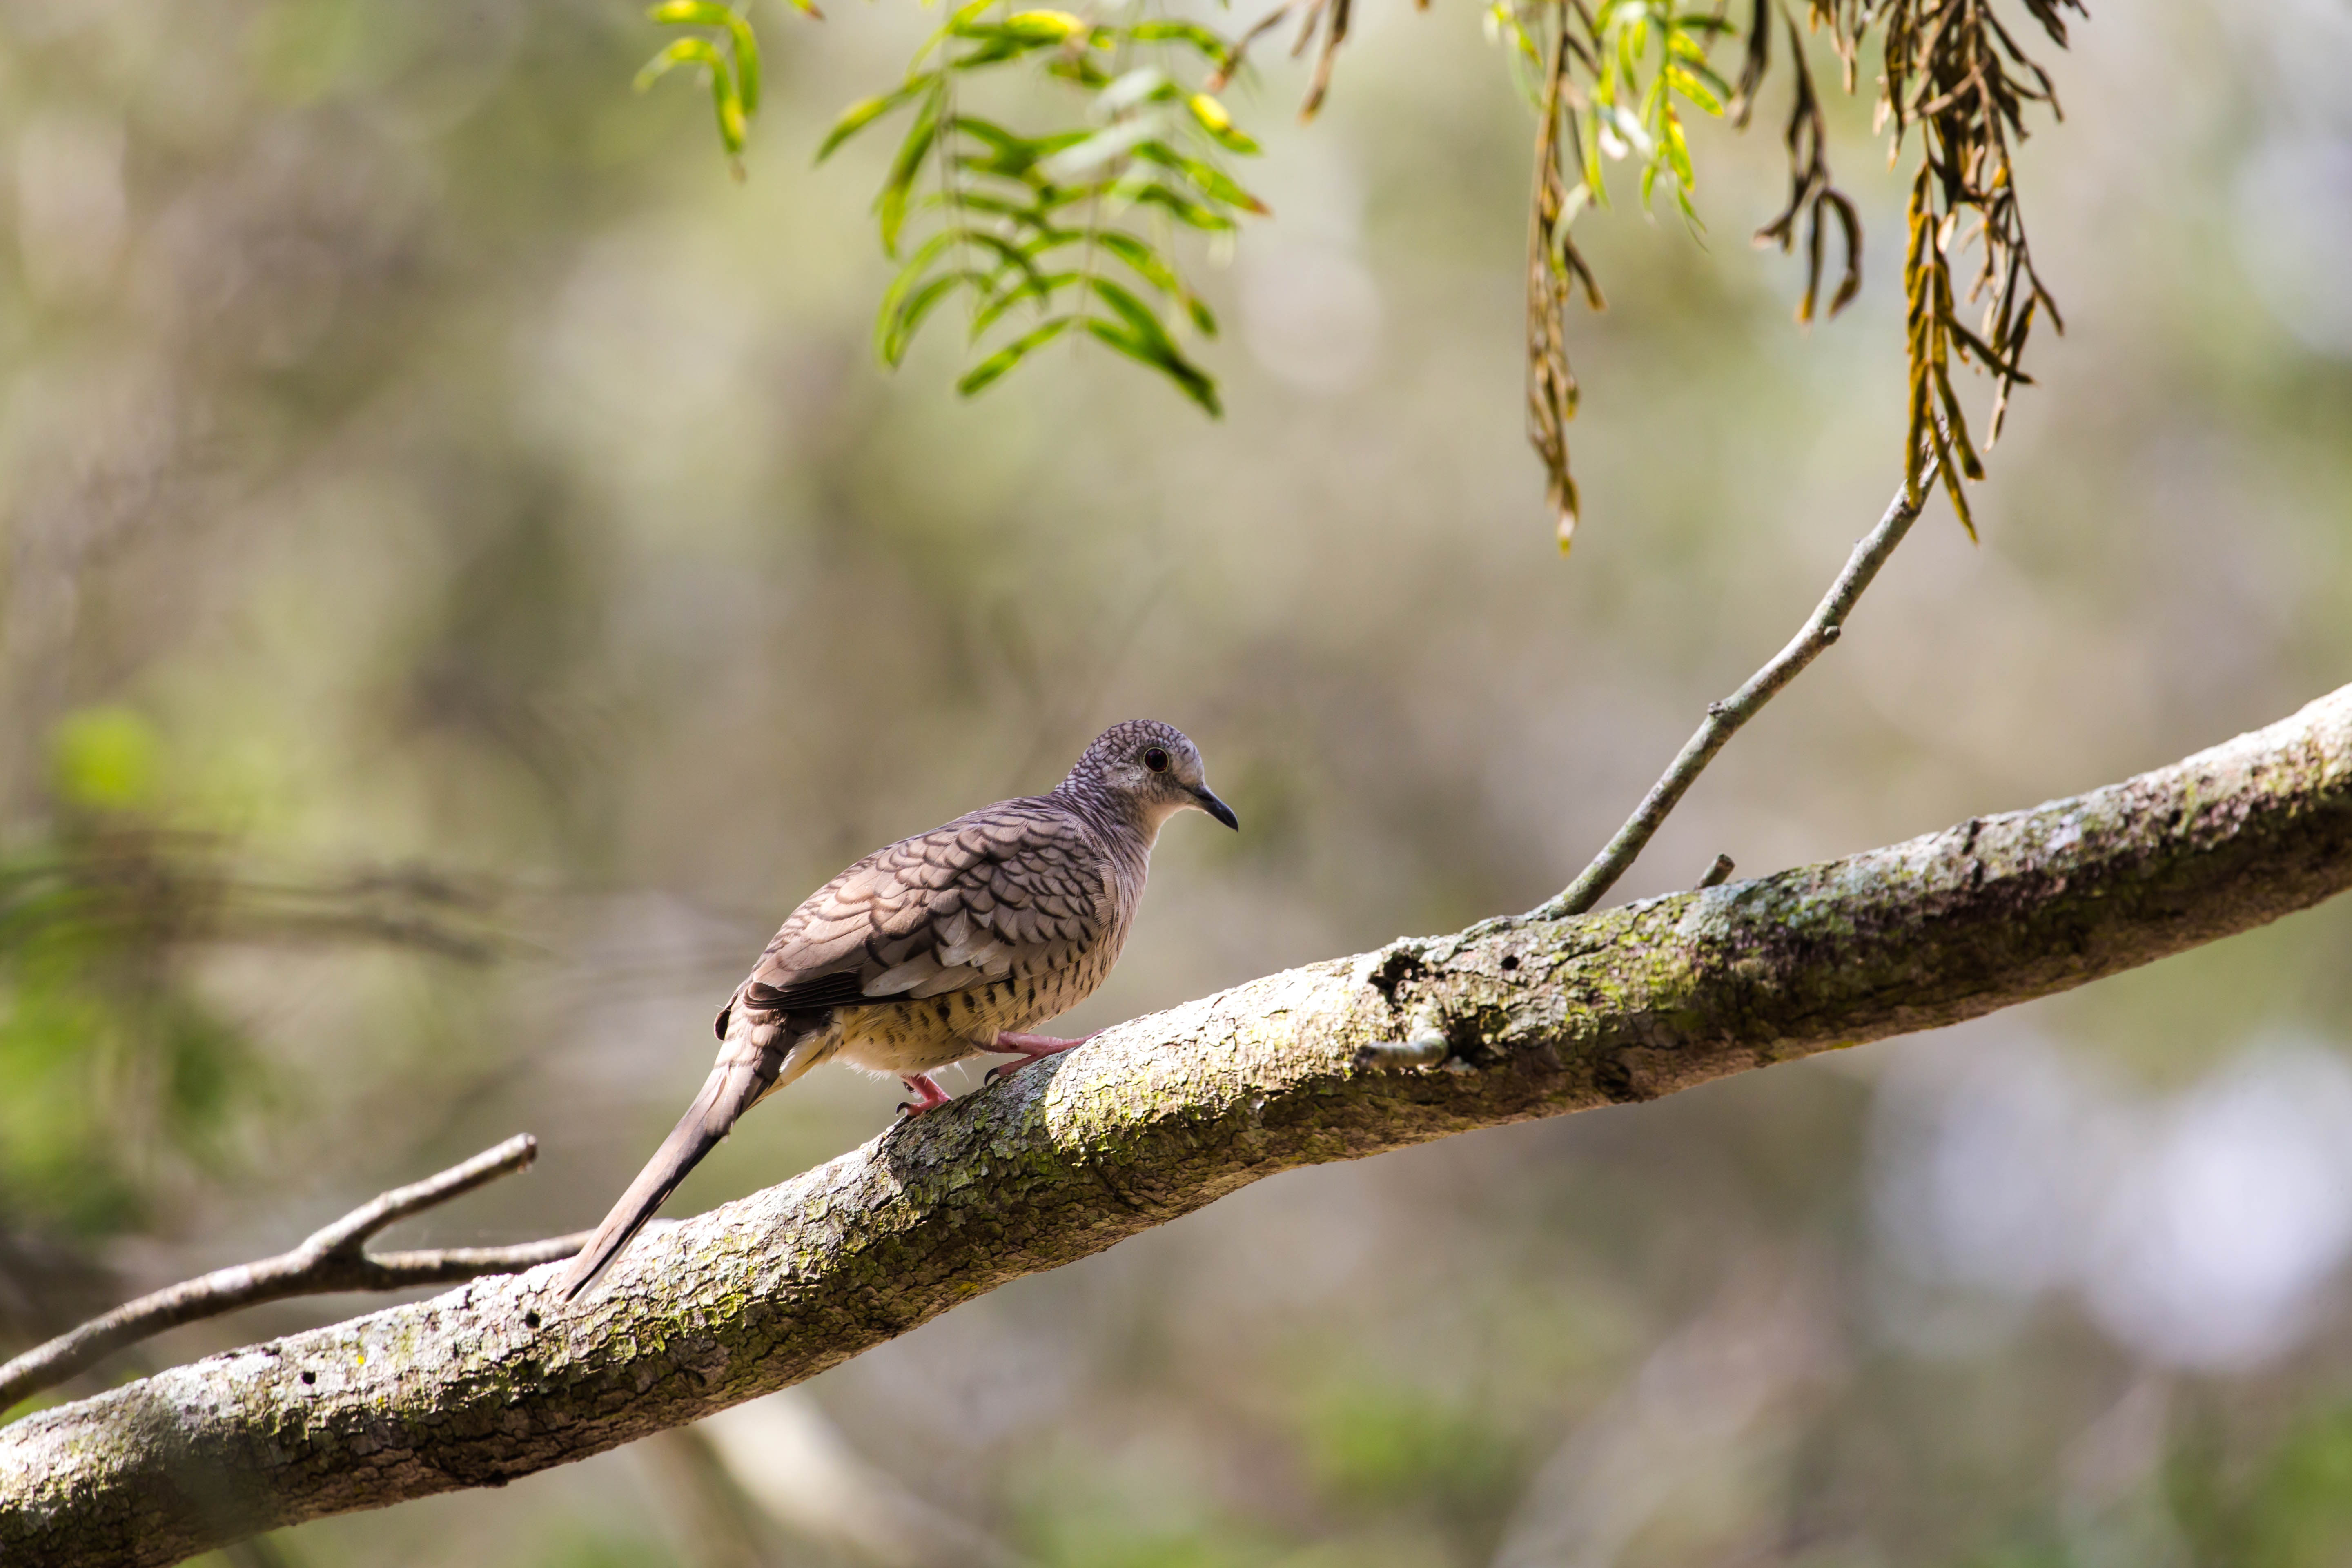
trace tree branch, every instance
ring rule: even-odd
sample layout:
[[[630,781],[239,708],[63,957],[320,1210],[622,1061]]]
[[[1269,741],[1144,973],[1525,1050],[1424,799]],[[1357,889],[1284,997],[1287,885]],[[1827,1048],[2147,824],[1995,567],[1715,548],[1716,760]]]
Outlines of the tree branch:
[[[548,1271],[473,1283],[440,1297],[184,1366],[0,1429],[0,1560],[67,1567],[167,1563],[262,1529],[535,1473],[799,1382],[1002,1283],[1085,1257],[1277,1171],[1654,1095],[1812,1053],[1975,1017],[2258,926],[2352,887],[2352,686],[2277,724],[2126,783],[1837,861],[1565,920],[1520,917],[1286,972],[1122,1026],[769,1190],[690,1220],[631,1250],[602,1292],[565,1310]]]
[[[423,1181],[388,1192],[312,1235],[294,1250],[259,1262],[226,1268],[135,1300],[0,1365],[0,1413],[36,1392],[62,1383],[115,1351],[181,1325],[260,1303],[307,1295],[384,1290],[464,1280],[571,1258],[585,1243],[588,1232],[504,1247],[437,1249],[368,1255],[363,1243],[394,1223],[453,1199],[501,1176],[528,1167],[536,1159],[536,1140],[521,1134]]]
[[[1730,698],[1709,704],[1706,720],[1616,835],[1564,891],[1530,912],[1530,918],[1555,919],[1590,911],[1628,869],[1679,801],[1735,733],[1775,695],[1839,638],[1847,616],[1917,518],[1938,462],[1930,455],[1918,489],[1900,489],[1873,530],[1858,542],[1843,571],[1798,634]]]

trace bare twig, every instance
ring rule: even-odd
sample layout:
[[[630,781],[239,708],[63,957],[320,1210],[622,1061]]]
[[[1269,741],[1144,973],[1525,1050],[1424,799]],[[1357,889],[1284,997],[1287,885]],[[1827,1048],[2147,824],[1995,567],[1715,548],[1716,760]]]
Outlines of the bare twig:
[[[1280,24],[1293,10],[1296,0],[1284,0],[1243,34],[1235,42],[1222,66],[1208,78],[1203,89],[1211,93],[1222,92],[1243,67],[1249,48],[1262,36]]]
[[[0,1365],[0,1412],[34,1393],[65,1381],[116,1350],[178,1326],[252,1305],[300,1296],[452,1283],[488,1274],[513,1273],[541,1263],[569,1258],[585,1242],[587,1232],[503,1247],[434,1249],[368,1255],[363,1243],[394,1223],[446,1202],[533,1163],[538,1147],[530,1134],[520,1134],[457,1165],[415,1184],[387,1192],[311,1236],[296,1249],[263,1261],[227,1268],[140,1298]]]
[[[1563,892],[1530,912],[1530,918],[1555,919],[1591,910],[1630,867],[1687,790],[1742,725],[1840,637],[1845,618],[1917,517],[1938,459],[1931,454],[1917,489],[1906,484],[1873,530],[1857,542],[1843,571],[1798,635],[1729,698],[1709,704],[1706,720],[1616,835]]]
[[[1695,889],[1701,890],[1718,886],[1728,880],[1736,869],[1736,863],[1730,855],[1719,853],[1696,885]]]
[[[1347,37],[1350,21],[1350,0],[1330,0],[1328,23],[1308,89],[1299,111],[1301,121],[1310,121],[1319,110],[1327,93],[1339,48]]]

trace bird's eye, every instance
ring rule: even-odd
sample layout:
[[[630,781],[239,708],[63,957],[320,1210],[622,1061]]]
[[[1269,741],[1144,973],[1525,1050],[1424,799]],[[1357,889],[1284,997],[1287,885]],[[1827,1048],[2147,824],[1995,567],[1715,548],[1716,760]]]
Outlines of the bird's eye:
[[[1141,759],[1147,769],[1155,773],[1166,773],[1171,763],[1168,751],[1159,747],[1146,749]]]

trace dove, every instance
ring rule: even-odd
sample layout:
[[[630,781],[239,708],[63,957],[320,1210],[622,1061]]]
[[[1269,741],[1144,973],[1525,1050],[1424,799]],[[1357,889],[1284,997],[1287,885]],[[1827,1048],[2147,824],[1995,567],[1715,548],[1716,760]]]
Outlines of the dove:
[[[851,865],[795,908],[717,1016],[718,1058],[699,1094],[562,1278],[565,1300],[585,1291],[749,1108],[828,1060],[901,1079],[914,1097],[899,1110],[919,1117],[950,1100],[932,1074],[976,1054],[1012,1053],[1011,1071],[1085,1042],[1026,1032],[1078,1004],[1100,985],[1117,961],[1145,889],[1150,852],[1164,824],[1180,812],[1196,809],[1237,830],[1235,813],[1209,788],[1198,747],[1174,726],[1142,719],[1120,723],[1099,734],[1051,793],[1000,802],[881,848]]]

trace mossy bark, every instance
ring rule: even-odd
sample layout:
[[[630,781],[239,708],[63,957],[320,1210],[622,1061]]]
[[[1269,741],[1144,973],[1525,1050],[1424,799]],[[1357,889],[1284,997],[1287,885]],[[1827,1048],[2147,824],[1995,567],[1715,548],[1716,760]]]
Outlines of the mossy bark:
[[[1274,975],[1118,1028],[788,1182],[639,1242],[595,1296],[563,1309],[546,1267],[174,1370],[0,1428],[0,1562],[60,1565],[170,1563],[257,1531],[460,1488],[503,1484],[794,1384],[1001,1283],[1080,1258],[1281,1169],[1371,1153],[1481,1127],[1655,1096],[1738,1071],[1970,1017],[2136,966],[2311,906],[2352,884],[2352,686],[2278,724],[2127,783],[1837,861],[1568,920],[1510,919]]]

